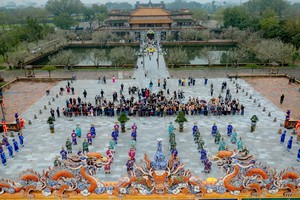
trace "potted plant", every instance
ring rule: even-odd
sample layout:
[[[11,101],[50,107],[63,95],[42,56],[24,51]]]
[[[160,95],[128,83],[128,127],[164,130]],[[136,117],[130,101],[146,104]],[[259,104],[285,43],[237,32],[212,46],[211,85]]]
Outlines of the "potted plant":
[[[255,130],[257,121],[259,121],[258,117],[255,115],[253,115],[250,120],[251,120],[251,132],[254,132]]]
[[[47,121],[47,124],[49,124],[50,131],[51,133],[55,133],[54,124],[55,118],[51,117],[49,117]]]
[[[185,128],[183,126],[184,122],[187,122],[187,119],[185,117],[185,113],[181,111],[180,111],[175,121],[175,122],[179,123],[179,132],[183,132],[183,128]]]
[[[130,118],[127,117],[125,113],[126,112],[122,112],[120,116],[118,118],[119,123],[120,121],[121,127],[121,132],[125,133],[123,132],[127,131],[125,129],[125,124],[128,120],[129,121]]]

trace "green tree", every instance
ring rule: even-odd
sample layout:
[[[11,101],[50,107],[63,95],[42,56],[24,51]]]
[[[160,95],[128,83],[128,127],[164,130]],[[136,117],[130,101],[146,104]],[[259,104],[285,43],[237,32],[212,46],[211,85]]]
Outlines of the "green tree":
[[[100,5],[94,4],[92,6],[93,10],[94,8],[95,20],[97,20],[98,24],[98,26],[102,26],[101,25],[107,17],[108,12],[106,7],[104,5]]]
[[[289,5],[288,1],[284,0],[250,0],[244,4],[243,7],[247,8],[247,14],[251,16],[251,17],[256,16],[262,16],[267,10],[271,10],[275,12],[279,17],[281,17]]]
[[[293,65],[296,63],[294,62],[300,58],[300,52],[299,54],[300,50],[297,51],[294,51],[292,55],[292,61]]]
[[[237,27],[241,29],[242,29],[246,28],[246,24],[247,16],[244,11],[241,7],[232,7],[234,8],[229,8],[225,9],[223,14],[224,16],[224,27],[226,28],[231,26],[232,27]]]
[[[118,118],[119,123],[120,121],[121,127],[121,131],[124,133],[126,131],[125,127],[125,123],[131,119],[129,118],[128,118],[126,114],[124,113],[126,112],[122,112]]]
[[[300,47],[300,32],[298,33],[292,37],[292,43],[298,50]]]
[[[251,73],[253,74],[254,69],[259,68],[259,66],[255,64],[250,64],[246,65],[247,68],[251,68],[252,72]]]
[[[49,75],[50,78],[51,76],[51,71],[57,70],[56,69],[56,67],[54,66],[48,65],[46,66],[45,66],[41,69],[47,71],[48,71]]]
[[[89,26],[90,30],[93,30],[93,22],[95,19],[95,10],[91,7],[84,7],[83,12],[83,16],[86,22],[87,21],[89,24]]]
[[[55,25],[60,28],[64,29],[68,29],[72,26],[76,24],[76,22],[73,18],[72,15],[76,15],[82,13],[84,6],[80,0],[48,0],[46,4],[46,10],[53,14],[54,15],[54,19],[53,20]]]
[[[195,20],[197,24],[202,25],[207,21],[208,21],[208,14],[205,10],[201,9],[193,9],[192,12],[192,16],[194,20]]]
[[[66,13],[61,13],[63,14],[60,14],[54,17],[53,20],[54,24],[58,27],[62,29],[69,29],[73,26],[77,24],[77,22],[71,17],[73,16],[71,16]]]
[[[73,14],[80,14],[82,11],[84,7],[84,6],[80,0],[48,0],[45,7],[47,8],[45,9],[56,16],[58,16],[62,14],[66,14],[69,16],[71,16]]]
[[[185,113],[182,111],[181,110],[178,114],[177,119],[176,117],[175,122],[179,124],[179,132],[183,132],[183,128],[185,128],[183,126],[184,122],[187,122],[187,119],[185,117]]]
[[[3,58],[5,62],[7,59],[7,52],[8,52],[10,47],[9,46],[9,42],[8,44],[6,35],[2,34],[4,35],[0,35],[0,54]]]

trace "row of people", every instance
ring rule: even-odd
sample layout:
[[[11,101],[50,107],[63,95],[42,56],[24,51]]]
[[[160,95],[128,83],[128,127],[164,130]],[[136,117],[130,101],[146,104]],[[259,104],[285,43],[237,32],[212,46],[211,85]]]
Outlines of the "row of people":
[[[3,145],[7,148],[9,157],[13,158],[14,156],[14,151],[17,152],[19,152],[19,145],[15,138],[12,139],[13,147],[11,145],[8,139],[4,134],[3,137],[1,144],[0,142],[0,155],[2,164],[5,166],[7,165],[7,159],[4,150],[2,146]],[[18,133],[19,142],[21,147],[24,147],[24,138],[21,132]]]

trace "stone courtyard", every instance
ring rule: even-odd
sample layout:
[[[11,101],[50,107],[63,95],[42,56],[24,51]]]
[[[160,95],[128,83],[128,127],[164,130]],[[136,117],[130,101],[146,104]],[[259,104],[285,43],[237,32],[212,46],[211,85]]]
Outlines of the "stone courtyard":
[[[207,101],[211,98],[209,84],[214,83],[214,96],[218,96],[221,90],[221,83],[226,80],[234,98],[239,99],[240,103],[245,105],[245,116],[223,116],[187,116],[188,122],[184,124],[184,132],[180,133],[175,130],[178,151],[182,163],[196,175],[200,176],[204,179],[208,177],[214,177],[218,178],[223,176],[223,172],[214,163],[210,174],[202,173],[204,166],[201,162],[197,147],[193,140],[192,129],[193,123],[197,122],[209,153],[214,156],[217,152],[218,146],[214,144],[214,140],[211,136],[211,126],[216,123],[230,150],[236,149],[236,145],[230,144],[230,139],[226,135],[227,126],[230,122],[237,131],[238,136],[242,136],[252,155],[260,161],[268,163],[271,167],[280,170],[289,166],[298,166],[296,159],[299,145],[295,143],[295,136],[292,152],[286,151],[286,144],[280,145],[278,131],[285,118],[285,113],[258,92],[249,84],[241,79],[235,80],[246,92],[239,91],[236,95],[234,82],[224,78],[210,78],[207,86],[203,84],[203,79],[196,79],[196,86],[178,86],[178,79],[167,79],[167,85],[171,93],[175,90],[182,89],[186,98],[185,102],[189,97],[198,97]],[[87,91],[87,101],[94,103],[94,97],[103,89],[106,98],[112,101],[112,92],[120,90],[120,84],[124,84],[125,98],[129,97],[128,86],[148,87],[151,78],[154,84],[153,92],[157,92],[163,88],[157,86],[157,80],[149,77],[132,80],[125,80],[117,79],[116,83],[112,83],[111,79],[107,80],[107,84],[100,84],[95,80],[76,80],[71,84],[75,89],[75,95],[70,95],[65,94],[56,98],[60,87],[66,87],[67,81],[61,81],[51,88],[49,96],[44,95],[21,115],[26,121],[31,120],[33,125],[27,125],[23,132],[25,139],[25,147],[21,148],[14,158],[7,158],[8,166],[0,166],[1,178],[16,180],[21,171],[32,168],[41,173],[43,169],[53,166],[53,161],[65,144],[66,138],[70,137],[72,131],[79,122],[85,136],[91,124],[95,124],[97,136],[89,150],[105,154],[111,136],[112,128],[118,117],[88,117],[84,116],[71,118],[65,117],[56,118],[55,125],[55,134],[51,134],[46,120],[50,115],[50,108],[65,107],[65,99],[72,97],[82,96],[83,90]],[[171,121],[178,128],[174,117],[130,117],[130,121],[126,125],[127,129],[126,133],[121,133],[114,157],[114,162],[111,167],[111,174],[105,174],[103,170],[98,171],[97,176],[102,181],[117,181],[121,176],[126,175],[126,163],[128,155],[131,130],[129,129],[133,123],[137,123],[137,163],[146,152],[151,160],[156,150],[157,138],[163,138],[163,150],[167,157],[170,157],[167,128]],[[258,116],[259,120],[256,131],[250,134],[250,119],[254,114]],[[78,145],[73,147],[73,153],[82,147],[83,138],[77,140]],[[291,130],[288,130],[286,141],[291,136]],[[277,122],[273,122],[274,117],[278,118]],[[32,118],[36,114],[38,119]],[[38,114],[41,109],[43,114]],[[267,108],[263,113],[263,107]],[[270,111],[271,117],[267,116]],[[43,110],[45,104],[47,109]],[[248,98],[252,94],[252,99]],[[47,105],[50,100],[51,105]],[[262,107],[258,107],[259,102]]]
[[[224,176],[223,172],[214,163],[210,174],[202,173],[204,166],[200,160],[200,154],[197,150],[197,146],[194,142],[192,134],[192,125],[197,122],[202,136],[205,142],[205,147],[211,156],[216,155],[218,148],[211,135],[211,129],[213,122],[217,124],[219,130],[230,150],[234,150],[238,147],[232,144],[226,134],[228,124],[231,123],[238,133],[238,137],[242,137],[250,152],[258,161],[265,162],[273,168],[281,170],[289,166],[298,166],[297,157],[299,146],[294,140],[292,151],[288,152],[286,148],[286,143],[290,136],[292,131],[288,130],[285,144],[281,145],[278,130],[283,129],[282,125],[284,121],[286,108],[291,108],[293,117],[298,117],[299,110],[296,102],[299,94],[295,92],[297,86],[293,86],[295,91],[291,93],[293,98],[288,98],[289,94],[286,90],[286,103],[278,105],[280,95],[286,89],[279,83],[275,94],[270,88],[275,85],[265,83],[266,87],[262,87],[257,81],[240,79],[231,81],[227,78],[212,78],[206,74],[196,75],[196,86],[178,86],[178,79],[173,79],[166,67],[164,57],[156,52],[152,55],[138,58],[137,63],[138,69],[126,72],[128,77],[122,76],[116,71],[99,75],[107,75],[107,84],[98,83],[99,72],[89,71],[78,72],[80,78],[71,84],[75,89],[75,95],[66,95],[55,97],[59,92],[59,88],[67,86],[67,80],[50,84],[29,82],[13,84],[10,89],[4,92],[4,99],[6,103],[6,113],[12,121],[13,115],[17,111],[27,122],[31,119],[32,125],[26,124],[23,133],[25,140],[25,147],[21,148],[14,158],[7,158],[8,166],[0,165],[0,178],[16,180],[20,172],[27,169],[33,169],[40,173],[45,169],[53,166],[53,161],[65,144],[67,138],[71,137],[72,130],[76,129],[76,123],[81,125],[83,137],[77,140],[78,145],[73,147],[73,154],[82,148],[82,143],[92,123],[95,125],[97,135],[89,149],[92,152],[98,152],[105,155],[117,117],[107,117],[103,116],[93,117],[84,116],[76,117],[64,117],[56,118],[55,125],[55,133],[51,134],[46,120],[50,115],[50,108],[56,109],[58,107],[62,108],[66,106],[66,99],[80,96],[82,100],[94,104],[96,95],[100,95],[101,88],[104,92],[104,97],[112,101],[112,95],[115,91],[119,93],[121,84],[124,84],[124,97],[129,99],[128,88],[134,86],[141,88],[148,88],[150,81],[154,81],[152,92],[156,93],[163,88],[157,86],[157,79],[160,78],[162,83],[165,77],[167,81],[167,87],[173,95],[173,91],[183,90],[185,98],[183,102],[187,101],[189,97],[195,97],[208,101],[212,98],[209,84],[214,83],[214,98],[220,95],[222,82],[226,81],[234,99],[238,99],[245,107],[245,115],[209,116],[198,115],[194,116],[186,116],[188,120],[184,125],[184,132],[179,134],[177,125],[174,121],[176,116],[156,117],[131,117],[126,125],[127,131],[120,134],[113,163],[111,167],[111,174],[105,174],[103,170],[98,171],[96,177],[103,181],[116,181],[126,174],[126,164],[130,147],[131,127],[134,122],[138,126],[137,133],[136,160],[138,163],[146,152],[151,160],[154,156],[158,138],[163,138],[163,150],[167,158],[170,159],[168,128],[169,123],[173,122],[177,129],[175,130],[177,146],[181,162],[185,164],[185,169],[190,169],[192,173],[205,179],[209,177],[219,178]],[[253,115],[257,115],[259,119],[255,133],[250,132],[250,119]],[[177,76],[187,78],[187,74],[177,71]],[[203,76],[209,77],[208,84],[204,85]],[[114,84],[111,79],[112,75],[116,75],[117,79]],[[87,99],[83,98],[83,90],[87,90]],[[236,84],[240,84],[241,88],[236,94]],[[66,73],[59,74],[57,71],[56,77],[63,77]],[[46,96],[45,90],[50,90],[50,95]],[[290,107],[292,101],[296,106]],[[272,121],[276,116],[277,122]],[[36,114],[38,119],[33,119]],[[139,98],[135,94],[135,99]],[[38,114],[41,109],[42,114]]]

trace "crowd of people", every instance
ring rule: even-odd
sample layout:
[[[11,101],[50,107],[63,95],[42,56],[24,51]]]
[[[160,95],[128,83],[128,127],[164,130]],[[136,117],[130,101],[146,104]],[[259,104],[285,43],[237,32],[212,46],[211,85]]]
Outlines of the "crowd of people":
[[[62,110],[63,115],[67,117],[78,116],[107,116],[111,117],[118,116],[123,112],[130,116],[137,116],[141,117],[154,116],[159,116],[161,117],[171,115],[177,115],[179,111],[183,111],[187,115],[244,115],[245,106],[240,103],[238,99],[233,98],[229,88],[227,88],[227,84],[222,83],[222,91],[226,90],[224,97],[220,93],[218,97],[213,97],[208,100],[192,97],[185,98],[183,90],[174,91],[171,95],[168,88],[165,93],[164,90],[160,90],[158,93],[152,92],[151,88],[144,88],[140,89],[135,86],[130,86],[128,89],[129,98],[125,98],[124,93],[124,85],[122,84],[119,93],[114,92],[112,96],[112,100],[108,100],[104,95],[105,94],[103,90],[101,90],[100,94],[95,96],[95,103],[93,104],[90,102],[86,101],[87,93],[84,89],[83,96],[85,97],[70,98],[66,100],[66,105]],[[167,86],[166,82],[164,80],[164,88]],[[212,83],[210,88],[213,88]]]

